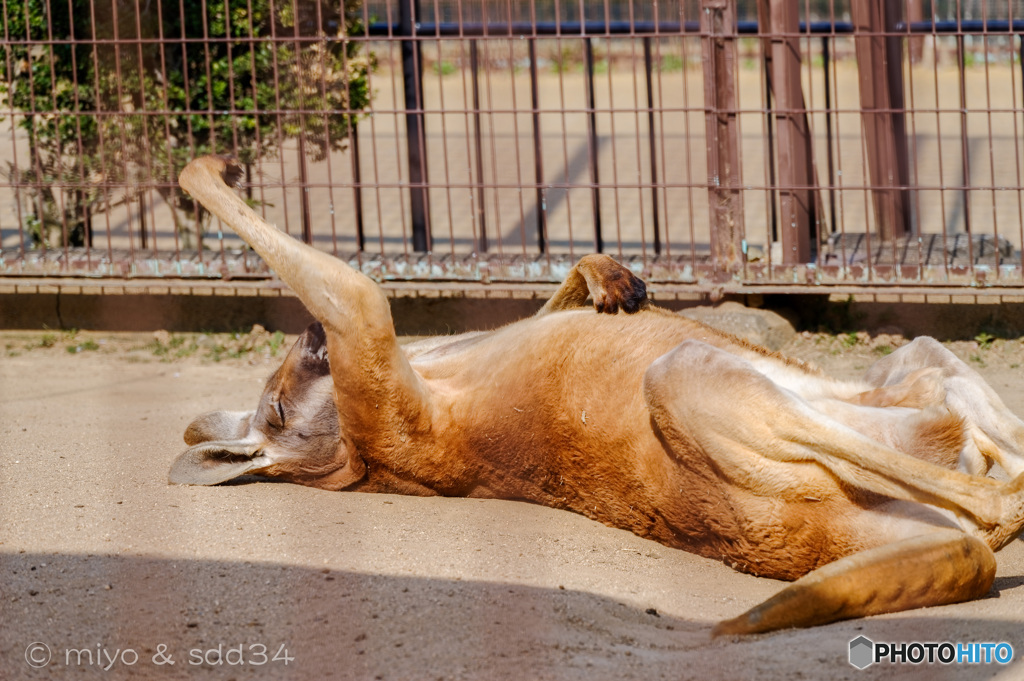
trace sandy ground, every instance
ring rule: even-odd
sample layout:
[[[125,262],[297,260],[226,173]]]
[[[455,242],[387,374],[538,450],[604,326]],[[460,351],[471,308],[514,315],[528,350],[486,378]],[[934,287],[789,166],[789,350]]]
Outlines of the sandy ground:
[[[1009,642],[1024,655],[1024,544],[1016,541],[999,555],[999,572],[992,593],[982,601],[735,640],[711,640],[712,623],[733,616],[778,591],[780,583],[736,573],[720,563],[668,548],[563,512],[521,503],[322,492],[293,485],[252,481],[211,488],[167,486],[167,466],[183,447],[181,435],[191,416],[213,408],[251,408],[275,362],[259,353],[215,363],[196,354],[169,363],[153,355],[151,338],[58,337],[46,348],[24,349],[40,339],[5,333],[0,383],[0,679],[86,678],[606,679],[727,679],[1022,678],[1024,668],[995,665],[875,666],[860,672],[847,663],[848,641],[863,634],[875,641]],[[998,342],[991,348],[960,344],[1013,409],[1024,414],[1024,373],[1017,368],[1024,351],[1018,342]],[[861,372],[882,350],[853,338],[799,338],[789,349],[845,376]]]

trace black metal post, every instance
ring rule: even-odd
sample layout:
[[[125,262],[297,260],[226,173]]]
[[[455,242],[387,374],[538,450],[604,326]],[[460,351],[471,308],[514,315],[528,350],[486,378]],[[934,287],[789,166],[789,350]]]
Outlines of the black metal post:
[[[965,72],[964,36],[960,34],[956,36],[959,82],[960,119],[961,127],[961,145],[963,169],[963,185],[964,219],[965,231],[969,236],[971,232],[970,193],[968,188],[971,183],[969,159],[969,145],[967,135],[967,110]],[[967,241],[969,250],[971,250],[971,260],[973,263],[973,244],[969,237]]]
[[[824,72],[826,143],[827,159],[827,166],[829,193],[830,231],[834,234],[837,230],[835,188],[834,163],[834,141],[832,135],[832,116],[831,112],[832,104],[831,95],[830,50],[828,37],[822,37],[822,57]]]
[[[772,69],[770,61],[770,46],[764,60],[766,81],[768,85],[765,89],[767,128],[767,143],[769,182],[768,198],[771,230],[771,238],[774,243],[779,241],[778,227],[777,186],[774,117],[771,112],[773,108],[772,87]]]
[[[141,190],[138,197],[139,209],[139,215],[140,249],[147,249],[147,229],[145,213],[146,213],[146,207],[144,194]]]
[[[530,39],[529,44],[532,117],[533,129],[535,178],[536,182],[537,240],[540,253],[546,253],[548,249],[546,226],[546,215],[543,184],[544,182],[539,104],[539,96],[536,45],[536,40]]]
[[[659,219],[658,197],[657,151],[654,106],[653,67],[651,44],[651,37],[644,37],[643,44],[646,84],[647,110],[649,133],[648,131],[653,214],[653,243],[656,256],[661,254],[660,217]]]
[[[350,155],[353,179],[353,196],[357,238],[357,247],[360,252],[365,251],[365,238],[363,209],[360,152],[357,126],[352,116],[349,120],[350,142]]]
[[[427,184],[427,170],[424,149],[424,125],[422,71],[422,52],[420,42],[414,39],[420,15],[419,0],[400,0],[399,5],[399,34],[402,38],[401,46],[407,137],[407,155],[409,171],[410,197],[414,250],[421,252],[429,251],[431,246]]]
[[[309,190],[306,160],[305,133],[303,129],[298,138],[298,159],[300,199],[300,210],[302,234],[302,241],[307,244],[312,244],[311,216],[311,209],[309,199]]]
[[[478,250],[482,253],[488,251],[483,166],[482,139],[480,105],[479,80],[479,65],[478,44],[477,40],[470,40],[470,63],[471,69],[475,151],[476,171],[476,180],[478,196],[476,204],[476,208],[479,227],[479,235]]]
[[[603,252],[603,242],[601,218],[598,163],[598,138],[596,128],[596,112],[594,84],[594,60],[592,38],[584,38],[584,48],[586,79],[586,92],[588,116],[588,144],[589,160],[592,189],[592,207],[594,223],[594,232],[595,252],[599,253]]]

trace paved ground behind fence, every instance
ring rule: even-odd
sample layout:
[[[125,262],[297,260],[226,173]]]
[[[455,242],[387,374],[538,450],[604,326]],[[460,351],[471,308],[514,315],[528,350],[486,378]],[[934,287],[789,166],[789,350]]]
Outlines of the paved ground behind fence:
[[[968,220],[975,234],[1001,234],[1019,248],[1024,221],[1021,95],[1020,66],[1003,62],[966,68],[966,112],[961,116],[958,71],[944,62],[936,73],[925,64],[907,70],[907,106],[919,110],[907,117],[912,184],[927,188],[912,193],[911,204],[923,233],[963,232]],[[536,254],[538,206],[534,189],[519,190],[534,183],[534,148],[528,70],[515,66],[480,71],[481,107],[496,111],[480,115],[483,195],[475,188],[477,164],[469,71],[431,68],[423,75],[426,106],[428,112],[425,125],[434,252],[470,253],[485,229],[491,252]],[[595,76],[599,168],[604,239],[610,253],[649,253],[653,241],[655,192],[635,186],[651,179],[646,98],[641,56],[637,63],[621,59]],[[655,128],[658,132],[658,221],[666,251],[678,255],[707,250],[708,230],[702,72],[691,67],[661,71],[655,82]],[[562,186],[546,188],[543,205],[552,252],[583,254],[594,249],[584,76],[577,68],[559,74],[549,67],[541,70],[538,85],[544,182]],[[375,114],[359,123],[359,137],[367,250],[393,252],[411,249],[411,218],[408,200],[401,80],[384,67],[371,76]],[[841,61],[835,70],[838,113],[832,116],[836,193],[821,193],[825,216],[833,200],[837,230],[859,233],[872,229],[871,205],[866,192],[857,75],[853,61]],[[308,163],[312,227],[318,246],[343,252],[355,251],[354,190],[325,186],[352,184],[351,158],[347,153],[333,155],[327,163]],[[741,68],[739,84],[741,114],[743,181],[746,187],[768,186],[766,116],[752,111],[761,107],[764,85],[756,68]],[[264,181],[289,187],[254,191],[269,220],[297,234],[300,228],[297,150],[290,142],[279,157],[263,159],[255,170]],[[141,247],[139,235],[130,233],[126,206],[94,217],[96,249]],[[770,239],[769,192],[750,188],[743,195],[748,243],[762,252]],[[152,192],[145,217],[161,251],[187,245],[192,235],[175,237],[168,207]],[[0,242],[5,248],[18,245],[18,214],[11,190],[0,189]],[[828,184],[825,115],[811,115],[819,183]],[[809,107],[823,111],[825,87],[820,67],[803,84]],[[17,144],[3,145],[0,162],[11,161],[15,148],[23,167],[29,159],[23,131]],[[205,246],[219,250],[217,225],[210,225]],[[31,210],[27,200],[22,202],[22,221]],[[233,235],[225,235],[228,247],[240,244]],[[963,185],[990,187],[963,192]]]

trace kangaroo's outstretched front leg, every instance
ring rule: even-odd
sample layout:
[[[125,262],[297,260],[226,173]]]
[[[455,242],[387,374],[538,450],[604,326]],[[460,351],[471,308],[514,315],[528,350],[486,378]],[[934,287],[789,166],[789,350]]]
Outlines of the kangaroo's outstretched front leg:
[[[325,327],[330,368],[335,387],[335,400],[345,436],[356,442],[380,431],[381,422],[396,432],[427,427],[424,420],[429,418],[428,397],[422,384],[398,346],[388,301],[376,284],[338,259],[289,237],[260,218],[227,185],[232,169],[224,159],[209,156],[193,160],[182,172],[178,181],[183,188],[242,237],[295,292],[309,310]]]
[[[538,316],[561,310],[583,307],[588,297],[592,299],[595,309],[599,312],[614,314],[621,309],[628,313],[634,313],[648,306],[646,286],[643,280],[635,276],[630,270],[607,255],[591,254],[580,259],[572,269],[561,286],[538,313]]]
[[[818,411],[793,391],[781,388],[746,360],[698,341],[687,341],[653,363],[644,378],[645,396],[652,415],[670,443],[693,446],[712,460],[725,479],[758,495],[799,499],[815,493],[807,487],[813,472],[790,464],[813,462],[848,486],[897,499],[917,502],[952,510],[966,522],[966,528],[996,550],[1019,533],[1024,522],[1024,476],[1007,483],[954,471],[903,453],[881,441],[875,440]]]
[[[713,635],[760,633],[784,628],[816,626],[839,620],[961,602],[981,597],[989,591],[994,579],[997,564],[992,550],[978,539],[956,531],[938,531],[851,555],[817,569],[787,587],[775,596],[738,617],[718,624],[713,631]]]

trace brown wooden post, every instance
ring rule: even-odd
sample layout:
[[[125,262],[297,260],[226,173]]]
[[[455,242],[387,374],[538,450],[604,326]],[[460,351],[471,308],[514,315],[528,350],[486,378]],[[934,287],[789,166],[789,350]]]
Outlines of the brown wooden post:
[[[818,212],[817,193],[810,188],[815,185],[812,144],[800,78],[801,61],[799,47],[799,0],[758,0],[758,11],[767,70],[769,86],[774,97],[775,125],[777,136],[777,172],[780,202],[780,218],[779,237],[782,243],[782,264],[797,264],[811,262],[811,237]]]
[[[736,88],[737,49],[736,0],[701,0],[701,28],[704,83],[711,253],[714,266],[719,272],[736,272],[742,267],[744,234],[739,142],[738,103]]]
[[[909,177],[902,64],[902,37],[893,33],[899,17],[900,4],[883,0],[861,0],[851,3],[855,34],[855,46],[858,65],[861,114],[867,152],[874,217],[881,237],[885,240],[897,239],[907,233],[910,224],[908,191]]]

